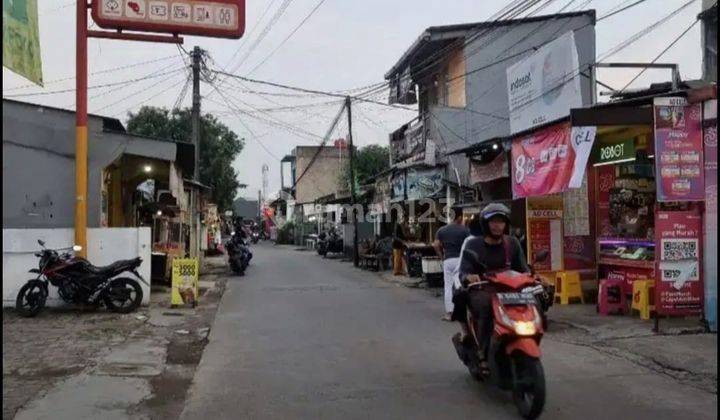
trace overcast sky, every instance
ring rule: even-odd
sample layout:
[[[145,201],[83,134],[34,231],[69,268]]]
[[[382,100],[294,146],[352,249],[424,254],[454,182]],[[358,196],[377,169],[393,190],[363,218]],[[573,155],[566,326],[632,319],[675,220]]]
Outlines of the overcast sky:
[[[487,20],[510,0],[392,0],[325,0],[314,15],[268,60],[252,74],[253,78],[326,91],[346,90],[381,82],[385,73],[426,27]],[[289,153],[294,146],[315,144],[324,135],[340,106],[332,98],[312,96],[259,96],[246,90],[287,94],[291,92],[253,84],[222,81],[221,76],[215,82],[236,107],[243,110],[277,108],[281,106],[318,103],[323,105],[285,111],[275,109],[268,111],[275,122],[269,125],[267,114],[260,116],[261,120],[230,110],[224,99],[207,84],[202,85],[203,112],[212,112],[247,141],[246,147],[235,163],[241,181],[250,186],[239,195],[255,198],[261,186],[261,166],[269,165],[269,193],[277,191],[280,185],[279,158]],[[102,40],[89,40],[90,73],[162,58],[156,62],[90,76],[89,86],[140,78],[154,73],[162,76],[114,87],[90,90],[90,112],[119,117],[125,123],[127,114],[145,104],[171,108],[179,98],[187,73],[180,53],[175,45]],[[236,72],[246,74],[274,50],[317,4],[320,0],[293,0],[255,49],[250,50],[284,0],[247,0],[246,36],[241,41],[186,37],[184,47],[189,50],[196,45],[208,50],[215,66],[232,70],[250,53]],[[64,0],[38,0],[44,80],[48,82],[74,76],[75,13],[72,1]],[[684,4],[688,0],[648,0],[638,6],[598,23],[596,29],[598,55]],[[353,131],[356,144],[387,143],[387,133],[413,117],[414,113],[371,104],[360,104],[353,107]],[[694,21],[702,7],[698,0],[657,30],[607,61],[649,62]],[[658,61],[679,63],[683,80],[701,77],[701,37],[699,23]],[[24,87],[28,82],[3,67],[3,96],[74,88],[73,79],[49,84],[44,89]],[[74,92],[48,95],[19,97],[13,99],[74,109]],[[598,79],[616,88],[622,87],[635,76],[637,70],[599,70]],[[599,17],[627,0],[574,1],[569,10],[588,2],[582,9],[596,9]],[[646,86],[652,81],[668,81],[667,71],[649,71],[634,83],[634,87]],[[567,4],[567,0],[556,1],[542,14],[554,12]],[[332,137],[344,137],[348,126],[344,121]],[[190,106],[189,91],[181,105]]]

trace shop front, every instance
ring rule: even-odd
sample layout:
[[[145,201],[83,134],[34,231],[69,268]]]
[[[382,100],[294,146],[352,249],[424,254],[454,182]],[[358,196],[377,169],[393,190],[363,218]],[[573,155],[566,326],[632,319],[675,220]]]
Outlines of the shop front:
[[[705,165],[713,157],[705,155],[703,136],[703,103],[690,103],[683,93],[670,97],[649,97],[572,110],[573,132],[591,132],[593,139],[587,170],[594,181],[592,203],[596,228],[597,280],[606,286],[601,288],[602,294],[616,288],[628,298],[629,306],[639,310],[643,319],[654,313],[655,321],[664,316],[697,316],[705,318],[704,309],[706,305],[704,279],[716,283],[717,272],[709,273],[704,268],[703,248],[708,248],[708,241],[703,242],[703,232],[707,230],[710,206],[706,204]],[[610,302],[621,298],[616,293]],[[717,247],[717,236],[712,246]]]
[[[590,201],[592,190],[589,186],[592,176],[585,171],[588,145],[584,142],[576,143],[571,140],[579,135],[572,127],[568,118],[563,118],[515,135],[510,140],[510,184],[514,203],[521,203],[523,208],[518,213],[522,214],[526,240],[526,253],[529,262],[534,262],[534,269],[547,279],[554,282],[559,273],[569,273],[583,283],[583,289],[591,294],[596,284],[596,259],[593,245],[594,225],[591,218],[592,208]],[[544,254],[544,260],[537,257]]]

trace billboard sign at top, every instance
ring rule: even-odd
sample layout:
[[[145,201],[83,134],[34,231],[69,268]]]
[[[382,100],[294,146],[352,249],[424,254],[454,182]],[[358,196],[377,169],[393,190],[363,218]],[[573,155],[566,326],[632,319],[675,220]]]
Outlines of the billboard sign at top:
[[[578,56],[573,30],[544,45],[537,51],[523,60],[507,68],[507,86],[511,135],[569,116],[571,108],[577,108],[582,106]]]
[[[243,36],[245,25],[245,0],[92,0],[92,17],[96,24],[102,28],[108,29],[160,33],[168,33],[178,35],[190,35],[237,39]]]

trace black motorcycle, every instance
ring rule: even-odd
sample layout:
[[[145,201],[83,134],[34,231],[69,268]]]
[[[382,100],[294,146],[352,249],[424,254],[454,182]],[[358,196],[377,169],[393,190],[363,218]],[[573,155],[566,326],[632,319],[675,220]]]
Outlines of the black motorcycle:
[[[342,237],[340,237],[334,229],[330,229],[329,231],[320,233],[318,236],[317,251],[319,255],[325,257],[329,254],[340,254],[344,252],[344,243]]]
[[[230,267],[233,272],[241,276],[244,275],[247,268],[252,257],[252,253],[249,248],[246,240],[233,233],[231,239],[227,242],[226,247]]]
[[[34,254],[39,258],[39,268],[30,270],[31,273],[36,273],[37,277],[28,281],[20,290],[16,299],[16,308],[21,316],[30,317],[37,315],[45,306],[49,292],[48,283],[58,288],[58,293],[61,299],[68,303],[97,306],[103,303],[108,310],[119,313],[130,313],[139,307],[143,298],[142,286],[133,278],[117,276],[125,272],[131,273],[145,285],[150,286],[136,271],[143,261],[140,257],[128,260],[120,260],[103,267],[94,266],[88,261],[69,252],[61,253],[57,250],[47,249],[43,241],[37,240],[43,250]],[[75,252],[80,247],[74,247]]]

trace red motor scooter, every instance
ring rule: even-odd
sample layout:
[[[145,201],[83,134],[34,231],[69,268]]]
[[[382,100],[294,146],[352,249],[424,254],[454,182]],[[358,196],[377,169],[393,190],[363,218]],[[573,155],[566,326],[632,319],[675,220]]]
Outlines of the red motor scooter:
[[[493,288],[492,306],[494,319],[493,332],[486,359],[488,366],[486,373],[481,370],[477,324],[468,310],[469,331],[472,339],[462,342],[459,333],[452,338],[453,343],[459,356],[475,379],[491,383],[504,390],[512,391],[514,401],[521,416],[527,419],[537,418],[543,410],[546,394],[544,374],[541,361],[540,342],[544,333],[542,316],[535,295],[521,290],[538,283],[532,274],[508,270],[492,274],[486,271],[483,264],[478,263],[481,282],[467,286],[467,293],[473,293],[473,289],[489,286]]]

